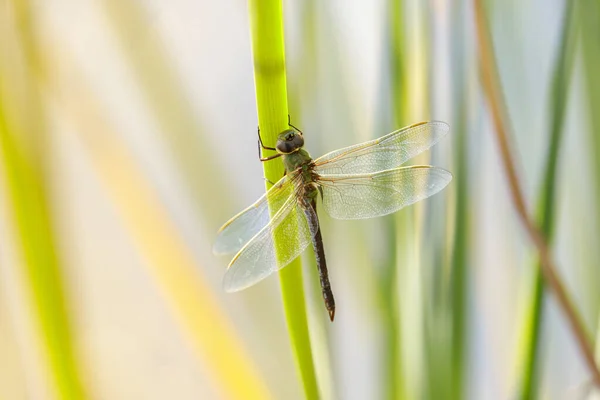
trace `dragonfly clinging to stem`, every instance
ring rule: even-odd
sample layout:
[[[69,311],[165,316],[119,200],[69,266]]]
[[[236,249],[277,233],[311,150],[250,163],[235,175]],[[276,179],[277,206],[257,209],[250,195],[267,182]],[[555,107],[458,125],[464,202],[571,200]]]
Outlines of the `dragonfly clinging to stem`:
[[[408,160],[433,146],[449,131],[448,124],[437,121],[419,123],[390,133],[380,138],[337,150],[313,160],[304,148],[304,135],[293,126],[279,134],[275,148],[264,146],[258,133],[261,148],[276,151],[274,156],[260,159],[264,162],[281,157],[287,173],[257,201],[224,224],[219,231],[213,250],[217,254],[236,253],[229,265],[224,278],[224,289],[229,292],[239,291],[257,283],[294,260],[312,243],[314,250],[325,305],[332,322],[335,314],[335,302],[330,284],[317,212],[317,198],[321,198],[322,206],[329,215],[338,219],[363,219],[384,216],[439,192],[451,181],[452,175],[444,169],[427,165],[401,166]]]

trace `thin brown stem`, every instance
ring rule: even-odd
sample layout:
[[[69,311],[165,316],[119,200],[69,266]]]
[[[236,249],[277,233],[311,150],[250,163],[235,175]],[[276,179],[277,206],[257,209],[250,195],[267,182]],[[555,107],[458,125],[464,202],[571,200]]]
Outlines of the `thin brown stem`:
[[[474,0],[475,21],[478,40],[479,64],[482,85],[490,110],[502,160],[509,184],[511,198],[521,222],[530,238],[538,250],[544,279],[555,295],[559,305],[566,317],[577,343],[596,385],[600,387],[600,372],[594,358],[594,354],[591,342],[579,315],[560,278],[557,273],[557,269],[544,238],[528,214],[512,154],[509,141],[511,129],[502,93],[500,88],[499,77],[492,48],[492,44],[483,7],[482,0]]]

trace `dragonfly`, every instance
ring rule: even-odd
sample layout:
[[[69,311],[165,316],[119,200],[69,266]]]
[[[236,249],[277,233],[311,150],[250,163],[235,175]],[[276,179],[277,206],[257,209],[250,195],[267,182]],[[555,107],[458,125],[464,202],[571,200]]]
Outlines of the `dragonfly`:
[[[428,165],[402,166],[405,162],[430,148],[449,132],[449,127],[445,122],[431,121],[416,124],[397,130],[377,139],[333,151],[313,160],[304,147],[304,134],[292,125],[279,134],[275,148],[263,145],[259,129],[259,157],[264,163],[281,157],[285,168],[285,175],[254,203],[233,217],[220,228],[213,249],[214,254],[235,254],[228,266],[222,283],[226,292],[236,292],[256,284],[287,265],[303,253],[309,245],[313,247],[325,306],[333,323],[335,313],[335,302],[329,279],[317,209],[317,200],[320,199],[321,207],[333,218],[344,220],[365,219],[388,215],[437,193],[449,184],[453,176],[446,169]],[[276,151],[275,155],[262,158],[260,148]]]

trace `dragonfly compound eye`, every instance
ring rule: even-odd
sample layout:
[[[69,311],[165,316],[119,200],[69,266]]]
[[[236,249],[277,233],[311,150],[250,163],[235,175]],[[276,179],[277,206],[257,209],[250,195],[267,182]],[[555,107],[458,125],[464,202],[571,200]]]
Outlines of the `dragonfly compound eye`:
[[[303,147],[304,143],[303,136],[291,130],[288,130],[279,135],[279,138],[276,147],[278,151],[284,154],[292,153]]]

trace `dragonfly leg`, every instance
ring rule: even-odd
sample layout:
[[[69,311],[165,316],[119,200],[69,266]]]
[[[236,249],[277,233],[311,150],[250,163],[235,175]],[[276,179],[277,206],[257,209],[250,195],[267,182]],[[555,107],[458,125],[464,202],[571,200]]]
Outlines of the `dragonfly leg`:
[[[258,140],[260,147],[264,148],[263,149],[276,151],[276,148],[272,147],[268,147],[263,144],[262,139],[260,133],[260,127],[257,128],[258,136]]]
[[[300,132],[301,135],[304,136],[303,132],[299,129],[293,125],[291,123],[291,118],[289,114],[288,115],[288,125],[297,131]]]
[[[260,133],[260,127],[258,127],[258,146],[259,160],[262,162],[268,161],[277,158],[281,156],[280,152],[275,155],[268,157],[262,157],[261,147],[263,149],[276,151],[276,148],[270,147],[265,146],[262,141],[262,139]]]
[[[278,154],[268,157],[263,158],[261,157],[259,158],[261,162],[265,162],[271,160],[272,160],[281,156],[283,154],[278,153]]]

